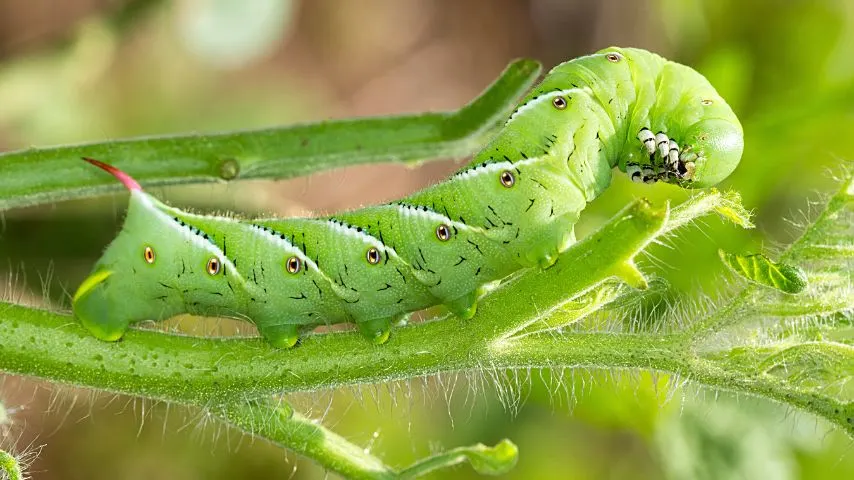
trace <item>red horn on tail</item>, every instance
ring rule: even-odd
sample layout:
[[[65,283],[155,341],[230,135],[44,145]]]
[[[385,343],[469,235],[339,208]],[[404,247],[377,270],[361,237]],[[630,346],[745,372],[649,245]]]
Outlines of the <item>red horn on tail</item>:
[[[142,189],[138,182],[126,173],[111,165],[92,158],[84,157],[80,157],[84,160],[89,163],[98,167],[111,174],[117,179],[126,187],[131,191],[138,190],[142,191]]]

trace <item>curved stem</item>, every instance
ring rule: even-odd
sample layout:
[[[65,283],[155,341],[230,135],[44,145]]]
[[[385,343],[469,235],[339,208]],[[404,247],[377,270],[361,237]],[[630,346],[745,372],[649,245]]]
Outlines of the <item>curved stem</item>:
[[[437,470],[446,468],[466,462],[470,463],[477,473],[485,475],[502,475],[514,467],[517,461],[518,449],[514,444],[505,438],[494,447],[488,447],[482,444],[465,447],[458,447],[426,458],[399,472],[399,478],[404,479],[417,478]]]
[[[271,401],[260,402],[238,402],[213,409],[215,413],[227,422],[252,435],[266,439],[310,458],[327,468],[348,478],[370,480],[381,480],[398,478],[395,471],[370,454],[314,421],[303,416],[285,404],[277,404]]]

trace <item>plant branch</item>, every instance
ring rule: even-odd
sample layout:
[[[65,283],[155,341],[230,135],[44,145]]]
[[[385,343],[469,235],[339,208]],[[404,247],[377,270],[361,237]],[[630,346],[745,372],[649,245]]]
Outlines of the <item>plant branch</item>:
[[[122,186],[80,162],[82,156],[108,160],[147,186],[170,184],[198,183],[255,178],[288,178],[350,165],[385,162],[413,163],[444,158],[464,158],[478,150],[515,105],[517,100],[535,81],[541,69],[539,62],[523,59],[510,64],[496,81],[471,103],[454,112],[330,121],[265,129],[214,134],[196,134],[142,138],[46,148],[34,148],[0,154],[0,212],[13,208],[97,195],[120,190]]]
[[[263,438],[313,459],[326,468],[352,479],[381,480],[397,478],[396,472],[381,461],[328,429],[296,412],[288,405],[282,402],[261,401],[259,402],[237,402],[210,409],[213,413],[221,417],[227,422],[254,436]]]
[[[506,473],[516,465],[518,454],[518,447],[505,438],[494,447],[488,447],[482,444],[478,444],[467,447],[460,447],[428,457],[399,472],[399,478],[404,479],[416,478],[439,469],[446,468],[468,461],[477,473],[484,475],[500,475]]]
[[[483,474],[499,474],[508,471],[516,464],[519,449],[506,438],[493,448],[481,444],[465,447],[460,447],[432,455],[401,471],[386,465],[379,459],[314,421],[296,412],[283,401],[264,401],[237,402],[209,409],[211,412],[221,417],[227,422],[250,434],[270,441],[313,459],[326,468],[351,479],[378,480],[405,478],[416,478],[436,470],[456,465],[468,461],[477,472]]]

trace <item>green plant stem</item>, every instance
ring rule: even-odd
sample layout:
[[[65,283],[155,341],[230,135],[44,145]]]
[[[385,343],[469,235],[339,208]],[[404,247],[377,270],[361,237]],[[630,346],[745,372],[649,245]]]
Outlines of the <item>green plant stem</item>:
[[[676,372],[685,365],[674,350],[678,338],[608,333],[587,333],[537,334],[496,342],[488,351],[466,322],[453,318],[400,328],[395,333],[395,343],[373,348],[355,333],[328,334],[311,337],[301,347],[286,351],[272,350],[259,339],[206,339],[173,335],[150,331],[134,331],[123,341],[113,344],[95,340],[69,317],[18,306],[5,306],[1,312],[0,369],[9,373],[27,375],[93,388],[152,398],[202,405],[268,395],[273,393],[317,390],[352,384],[373,383],[450,371],[495,367],[500,368],[556,367],[645,368]],[[9,324],[18,324],[13,330],[23,342],[6,341]]]
[[[402,478],[416,478],[433,471],[467,462],[480,474],[498,474],[507,472],[515,465],[518,457],[518,448],[508,440],[503,440],[494,447],[488,447],[482,444],[460,447],[428,456],[402,471],[398,471],[387,465],[364,449],[353,444],[316,422],[296,412],[287,404],[281,401],[263,400],[250,402],[242,401],[209,408],[212,413],[221,417],[225,422],[235,426],[246,432],[285,447],[314,460],[325,468],[351,479],[378,480]]]
[[[288,178],[350,165],[385,162],[413,163],[444,158],[464,158],[479,149],[516,104],[517,99],[530,87],[539,74],[540,64],[532,60],[518,60],[508,66],[501,76],[477,98],[461,109],[453,112],[331,121],[258,130],[202,135],[198,134],[131,139],[39,149],[35,148],[0,154],[0,212],[8,209],[120,191],[119,183],[81,162],[79,157],[86,156],[106,160],[127,172],[144,185],[196,183],[255,178]]]
[[[817,395],[813,392],[793,388],[780,379],[762,372],[758,372],[750,366],[748,372],[732,368],[728,364],[710,361],[696,356],[685,364],[683,371],[691,380],[703,385],[711,386],[720,389],[741,392],[765,398],[809,412],[827,420],[847,433],[850,437],[854,437],[854,403],[840,401],[832,397]]]
[[[563,333],[559,335],[548,333],[526,335],[495,349],[494,364],[495,368],[544,368],[551,367],[560,368],[575,367],[625,369],[644,369],[674,373],[685,373],[690,366],[690,359],[692,355],[689,350],[685,350],[681,335],[628,334],[608,333]]]
[[[3,450],[0,450],[0,472],[4,472],[9,480],[21,480],[22,474],[17,461],[13,456]]]
[[[351,479],[380,480],[397,478],[396,472],[378,459],[328,429],[296,412],[285,404],[277,404],[271,401],[260,402],[239,402],[216,408],[212,410],[227,422],[251,434],[261,437],[313,459],[326,468]]]

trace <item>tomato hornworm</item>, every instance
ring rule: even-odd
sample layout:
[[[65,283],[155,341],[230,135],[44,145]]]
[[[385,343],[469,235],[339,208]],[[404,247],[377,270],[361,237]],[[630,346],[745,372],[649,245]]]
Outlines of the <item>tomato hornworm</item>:
[[[479,152],[470,163],[448,179],[398,201],[318,218],[257,219],[248,220],[188,213],[158,201],[120,170],[94,159],[85,160],[113,174],[131,191],[129,208],[123,228],[75,294],[72,307],[77,318],[98,338],[117,341],[131,324],[145,320],[162,320],[181,313],[239,318],[252,321],[269,344],[285,348],[295,345],[301,332],[326,324],[353,322],[374,343],[386,342],[392,325],[411,312],[441,303],[458,316],[471,317],[484,286],[525,267],[547,267],[575,240],[574,227],[583,208],[609,186],[614,166],[637,182],[669,182],[688,188],[710,187],[728,176],[736,167],[743,151],[743,132],[736,115],[705,78],[696,71],[641,49],[611,48],[557,65],[526,97],[494,139]]]

